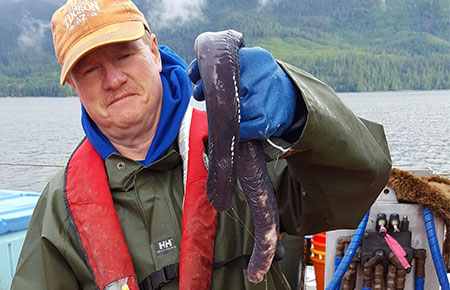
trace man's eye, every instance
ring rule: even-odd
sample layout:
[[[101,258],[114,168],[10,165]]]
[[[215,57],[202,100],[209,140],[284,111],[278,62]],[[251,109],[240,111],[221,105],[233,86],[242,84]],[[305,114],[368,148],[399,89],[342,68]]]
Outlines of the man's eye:
[[[132,54],[130,53],[126,54],[125,54],[118,57],[117,60],[121,60],[126,58],[130,56]]]
[[[85,70],[83,74],[88,74],[95,71],[95,70],[99,68],[98,66],[94,66],[96,67],[92,67],[86,70]]]

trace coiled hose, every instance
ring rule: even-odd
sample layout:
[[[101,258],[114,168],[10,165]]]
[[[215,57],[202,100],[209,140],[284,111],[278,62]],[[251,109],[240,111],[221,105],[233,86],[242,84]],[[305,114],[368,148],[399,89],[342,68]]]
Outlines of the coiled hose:
[[[335,257],[335,273],[336,271],[338,268],[338,267],[340,264],[342,260],[342,257]]]
[[[428,239],[430,249],[441,289],[442,290],[450,290],[450,285],[438,242],[432,211],[429,210],[423,207],[423,213],[425,228]],[[339,290],[341,281],[344,274],[354,256],[363,236],[368,221],[369,211],[359,225],[354,234],[351,242],[344,256],[340,262],[338,268],[336,269],[332,279],[325,289],[327,290]],[[424,278],[415,278],[415,290],[424,290]],[[372,288],[363,287],[362,290],[369,290]]]
[[[439,283],[441,287],[441,290],[450,290],[450,286],[445,267],[443,260],[438,242],[433,215],[432,211],[429,210],[423,207],[423,215],[426,233],[428,238],[428,241],[432,257],[435,267],[436,273],[438,277]]]
[[[370,211],[368,212],[360,223],[358,227],[355,231],[352,239],[344,256],[339,264],[338,268],[336,269],[332,279],[327,286],[325,290],[339,290],[341,281],[357,250],[361,242],[368,220]]]
[[[415,278],[415,290],[424,290],[424,278]]]

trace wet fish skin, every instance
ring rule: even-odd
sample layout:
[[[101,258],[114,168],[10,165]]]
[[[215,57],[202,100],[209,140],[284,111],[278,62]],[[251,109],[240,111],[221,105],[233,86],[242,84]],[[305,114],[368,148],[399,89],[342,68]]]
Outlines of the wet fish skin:
[[[247,202],[254,225],[254,246],[247,270],[249,281],[256,284],[262,281],[264,276],[269,270],[277,248],[279,228],[279,220],[278,209],[273,189],[267,174],[263,148],[261,141],[250,141],[240,142],[239,137],[240,112],[239,105],[239,49],[243,44],[242,34],[232,30],[213,33],[209,32],[202,34],[196,39],[194,47],[202,80],[208,116],[208,129],[209,139],[207,194],[209,202],[217,211],[226,211],[231,207],[232,197],[236,189],[237,174]]]

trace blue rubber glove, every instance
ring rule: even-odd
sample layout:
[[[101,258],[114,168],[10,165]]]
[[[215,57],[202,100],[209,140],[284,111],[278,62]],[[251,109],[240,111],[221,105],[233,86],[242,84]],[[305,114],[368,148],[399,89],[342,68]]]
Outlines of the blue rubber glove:
[[[297,116],[299,109],[296,110],[297,97],[296,95],[297,91],[292,84],[290,79],[277,63],[268,51],[258,47],[253,48],[242,48],[239,50],[240,72],[240,110],[241,114],[240,137],[245,140],[254,139],[264,140],[272,136],[284,138],[285,134],[294,135],[294,138],[285,138],[292,142],[299,136],[303,127],[306,116],[306,112],[300,112],[301,116]],[[191,80],[195,85],[193,94],[195,99],[199,101],[204,100],[203,91],[198,66],[195,59],[189,67],[189,75]],[[290,127],[294,123],[296,128],[293,133]],[[300,128],[298,128],[298,118],[302,119]]]

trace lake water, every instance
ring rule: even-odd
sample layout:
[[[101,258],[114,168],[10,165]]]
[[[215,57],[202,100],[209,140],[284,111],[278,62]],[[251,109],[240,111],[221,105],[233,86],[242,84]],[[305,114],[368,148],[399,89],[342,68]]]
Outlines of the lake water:
[[[0,98],[0,189],[31,191],[40,192],[51,177],[61,168],[55,167],[23,166],[19,165],[37,165],[41,164],[64,165],[71,153],[83,136],[80,121],[80,106],[77,98]],[[344,101],[357,115],[384,125],[393,161],[395,167],[404,168],[418,168],[429,167],[438,173],[450,173],[450,91],[400,91],[396,92],[345,93],[338,94]]]

